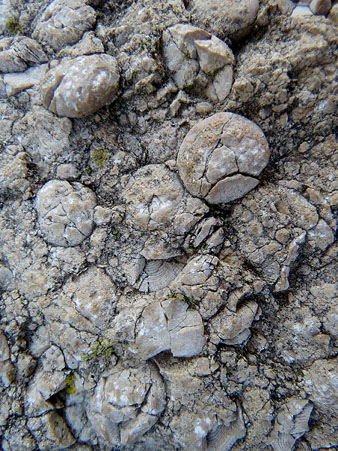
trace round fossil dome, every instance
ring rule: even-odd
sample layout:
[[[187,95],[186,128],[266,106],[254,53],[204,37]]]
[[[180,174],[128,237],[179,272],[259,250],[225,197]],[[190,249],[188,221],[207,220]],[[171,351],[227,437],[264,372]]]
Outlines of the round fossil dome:
[[[237,114],[227,112],[219,113],[197,123],[188,133],[183,141],[178,154],[177,161],[180,176],[186,189],[193,195],[204,199],[211,204],[220,204],[229,202],[242,197],[251,190],[256,187],[259,182],[257,178],[268,162],[270,154],[267,141],[261,129],[251,121]]]
[[[113,101],[119,85],[119,72],[117,62],[115,58],[107,54],[97,54],[93,55],[86,55],[63,61],[48,71],[41,83],[41,88],[42,102],[45,108],[58,115],[73,118],[83,117],[95,112]]]
[[[96,205],[96,197],[93,191],[79,183],[75,183],[71,184],[66,181],[51,180],[44,185],[39,191],[36,198],[35,207],[38,213],[38,219],[41,231],[44,238],[48,243],[58,246],[75,246],[79,244],[87,237],[91,234],[93,227],[93,220],[94,208]]]

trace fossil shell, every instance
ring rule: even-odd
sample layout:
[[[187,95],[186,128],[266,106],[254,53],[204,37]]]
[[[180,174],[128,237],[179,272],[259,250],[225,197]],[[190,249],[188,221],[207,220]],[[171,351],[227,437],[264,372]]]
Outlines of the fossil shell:
[[[146,263],[144,270],[139,282],[138,289],[143,292],[155,291],[159,290],[168,286],[171,281],[175,279],[175,278],[184,266],[182,263],[172,261],[156,260],[151,260]]]

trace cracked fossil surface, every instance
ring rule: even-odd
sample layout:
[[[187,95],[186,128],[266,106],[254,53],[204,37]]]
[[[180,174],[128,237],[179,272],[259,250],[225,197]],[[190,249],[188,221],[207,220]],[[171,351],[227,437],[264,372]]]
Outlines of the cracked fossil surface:
[[[259,182],[257,177],[268,163],[270,154],[268,144],[263,133],[256,124],[241,116],[231,113],[218,113],[198,123],[189,131],[180,148],[177,159],[180,176],[186,188],[191,194],[205,199],[212,204],[220,204],[230,202],[243,196],[256,187]]]
[[[71,184],[66,181],[59,181],[55,180],[49,182],[43,186],[37,195],[35,206],[38,212],[38,219],[42,234],[47,242],[60,246],[74,246],[82,242],[92,232],[94,208],[96,205],[96,199],[95,195],[90,189],[85,187],[78,183]]]

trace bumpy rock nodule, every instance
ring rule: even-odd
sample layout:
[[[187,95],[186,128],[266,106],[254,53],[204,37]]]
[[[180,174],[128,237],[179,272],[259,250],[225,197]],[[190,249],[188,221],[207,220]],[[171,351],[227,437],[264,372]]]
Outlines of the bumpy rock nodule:
[[[219,113],[197,123],[187,134],[180,148],[177,159],[180,176],[186,188],[191,194],[205,199],[212,204],[220,204],[229,202],[242,197],[251,190],[256,187],[259,182],[257,178],[268,162],[270,154],[267,141],[261,129],[251,121],[237,114],[227,112]]]
[[[49,71],[41,82],[41,92],[43,105],[52,112],[60,116],[64,116],[74,118],[86,116],[98,110],[113,101],[119,84],[119,72],[117,62],[115,58],[106,54],[97,54],[81,56],[70,60],[65,59]]]
[[[18,37],[2,38],[0,40],[0,72],[6,73],[13,72],[20,72],[26,70],[28,66],[40,64],[41,63],[47,61],[47,57],[42,48],[37,42],[30,38],[23,36]]]
[[[192,5],[192,20],[197,24],[204,27],[209,31],[221,37],[227,36],[235,40],[242,38],[249,32],[256,18],[260,1],[256,0],[193,0]]]
[[[47,44],[55,50],[59,50],[70,44],[77,42],[85,31],[93,27],[96,20],[96,14],[94,9],[87,5],[84,0],[54,0],[44,11],[35,28],[32,37],[36,39],[43,44]]]
[[[80,244],[86,237],[90,235],[93,227],[93,220],[94,208],[96,205],[96,196],[91,190],[78,183],[71,184],[66,181],[62,181],[52,180],[45,184],[38,192],[35,205],[38,213],[38,219],[41,231],[44,238],[48,243],[58,246],[74,246]]]
[[[165,406],[165,390],[163,382],[155,367],[151,365],[145,365],[136,369],[117,366],[103,376],[97,385],[95,393],[88,407],[88,417],[97,433],[105,439],[110,445],[120,445],[120,439],[123,445],[131,445],[142,437],[157,421]]]
[[[230,48],[222,41],[215,36],[212,36],[204,30],[187,24],[177,24],[164,31],[163,36],[163,48],[165,60],[177,86],[181,89],[189,88],[190,89],[204,95],[213,101],[223,101],[228,95],[231,89],[233,78],[233,72],[234,56]]]
[[[127,205],[127,220],[137,229],[146,232],[148,237],[141,254],[148,260],[165,259],[182,254],[181,246],[186,235],[208,210],[207,206],[200,200],[190,196],[184,189],[176,174],[163,165],[147,165],[138,170],[130,179],[122,195]]]

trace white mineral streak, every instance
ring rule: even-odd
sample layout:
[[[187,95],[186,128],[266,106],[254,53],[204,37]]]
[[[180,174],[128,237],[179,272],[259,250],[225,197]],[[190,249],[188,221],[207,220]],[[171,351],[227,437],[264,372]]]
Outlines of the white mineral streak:
[[[180,176],[186,188],[192,195],[204,198],[211,204],[220,204],[230,202],[243,196],[257,186],[259,182],[257,178],[268,162],[270,154],[267,141],[263,133],[258,126],[244,117],[231,113],[219,113],[197,123],[186,136],[179,150],[177,161]]]

